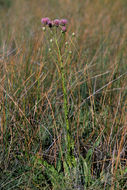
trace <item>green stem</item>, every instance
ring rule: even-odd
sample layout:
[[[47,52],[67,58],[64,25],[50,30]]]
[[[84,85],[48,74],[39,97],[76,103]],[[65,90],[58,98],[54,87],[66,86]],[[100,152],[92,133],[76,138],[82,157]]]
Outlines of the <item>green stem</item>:
[[[57,47],[58,52],[58,56],[60,69],[61,74],[62,86],[64,98],[64,113],[66,125],[66,137],[65,139],[66,143],[65,141],[67,148],[67,159],[70,159],[71,157],[71,148],[72,150],[71,141],[70,128],[69,124],[68,113],[68,109],[67,96],[67,92],[65,78],[65,74],[63,62],[61,52],[59,47],[57,38],[55,38],[55,42]]]

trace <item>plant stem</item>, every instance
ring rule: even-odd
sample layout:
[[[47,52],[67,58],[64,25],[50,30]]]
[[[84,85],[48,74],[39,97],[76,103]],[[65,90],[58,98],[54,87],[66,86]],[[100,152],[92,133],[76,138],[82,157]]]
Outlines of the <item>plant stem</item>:
[[[64,114],[66,125],[66,134],[65,141],[67,149],[67,161],[71,160],[71,152],[72,148],[71,141],[70,129],[68,115],[68,109],[67,96],[67,92],[65,78],[65,74],[63,62],[61,52],[59,47],[57,38],[55,38],[55,42],[57,47],[58,53],[58,58],[59,62],[60,70],[61,77],[62,87],[64,98]]]

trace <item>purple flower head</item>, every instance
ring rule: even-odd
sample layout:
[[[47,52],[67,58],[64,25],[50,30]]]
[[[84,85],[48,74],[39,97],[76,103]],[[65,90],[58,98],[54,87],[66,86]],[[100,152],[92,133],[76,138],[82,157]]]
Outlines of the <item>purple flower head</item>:
[[[62,33],[65,33],[67,31],[66,26],[64,26],[60,29],[62,29]]]
[[[60,20],[58,19],[56,19],[53,21],[55,26],[58,27],[60,24]]]
[[[53,21],[49,20],[47,23],[47,24],[50,28],[54,25]]]
[[[41,21],[42,24],[47,25],[50,20],[48,17],[44,17],[46,18],[42,18]]]
[[[65,26],[66,25],[68,21],[65,19],[61,19],[60,21],[60,25]]]

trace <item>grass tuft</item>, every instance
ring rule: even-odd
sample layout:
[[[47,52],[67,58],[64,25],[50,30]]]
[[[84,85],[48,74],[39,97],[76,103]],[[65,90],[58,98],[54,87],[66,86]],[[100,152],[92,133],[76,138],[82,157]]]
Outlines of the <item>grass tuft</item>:
[[[51,190],[73,190],[95,190],[101,189],[122,190],[127,189],[127,99],[127,73],[126,54],[127,48],[126,44],[127,34],[127,4],[124,0],[118,1],[119,0],[80,1],[76,0],[73,2],[66,0],[62,0],[58,2],[55,0],[51,1],[37,0],[39,2],[22,0],[22,3],[18,0],[12,3],[10,7],[5,6],[9,1],[0,1],[0,94],[0,190],[20,189],[33,190],[40,189]],[[66,34],[59,31],[53,35],[48,27],[42,29],[41,18],[47,16],[51,18],[67,18],[68,21]]]

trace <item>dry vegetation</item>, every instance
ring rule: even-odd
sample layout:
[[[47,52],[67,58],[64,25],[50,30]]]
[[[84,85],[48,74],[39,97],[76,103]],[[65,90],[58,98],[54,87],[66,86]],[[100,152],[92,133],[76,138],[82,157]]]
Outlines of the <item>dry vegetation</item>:
[[[49,0],[17,0],[12,2],[9,7],[0,5],[0,190],[24,189],[28,190],[43,189],[65,190],[78,189],[91,189],[122,190],[127,189],[127,2],[124,0]],[[60,78],[53,60],[48,51],[49,45],[41,28],[41,18],[47,16],[51,18],[67,18],[69,22],[66,37],[67,42],[73,31],[76,35],[71,48],[72,54],[69,58],[66,67],[67,86],[68,92],[69,118],[71,129],[71,135],[75,143],[75,156],[77,160],[77,167],[67,175],[62,169],[58,170],[58,164],[63,161],[59,155],[60,149],[63,143],[63,129],[65,125],[64,116],[62,107],[63,103],[63,96],[61,88]]]

